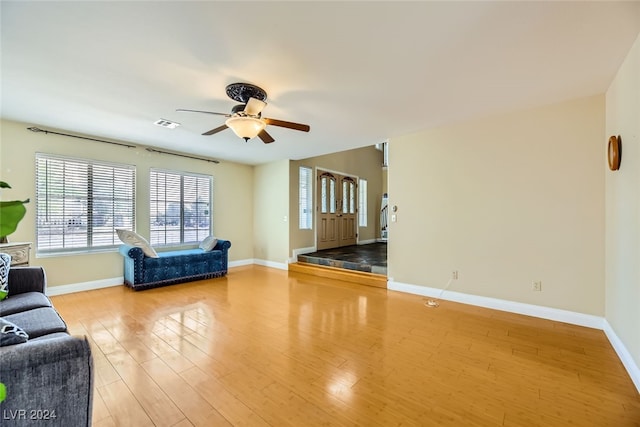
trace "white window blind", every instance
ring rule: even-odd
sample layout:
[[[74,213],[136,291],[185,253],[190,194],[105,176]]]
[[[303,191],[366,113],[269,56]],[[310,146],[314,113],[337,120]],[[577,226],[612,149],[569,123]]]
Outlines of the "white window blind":
[[[368,222],[367,213],[367,179],[359,179],[359,194],[358,201],[359,205],[358,209],[359,219],[359,226],[366,227]]]
[[[186,243],[193,243],[201,241],[212,233],[211,220],[212,176],[182,172],[151,169],[150,174],[150,222],[151,226],[150,241],[151,245],[164,245]]]
[[[135,166],[36,153],[36,250],[38,254],[102,250],[119,245],[116,228],[133,230],[135,225]]]
[[[312,212],[312,169],[307,167],[299,167],[299,229],[312,229],[312,219],[313,221]]]

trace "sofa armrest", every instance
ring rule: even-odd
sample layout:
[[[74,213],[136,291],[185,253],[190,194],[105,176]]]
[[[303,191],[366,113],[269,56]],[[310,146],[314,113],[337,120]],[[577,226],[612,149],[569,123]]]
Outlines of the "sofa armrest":
[[[218,240],[216,246],[211,250],[220,250],[224,252],[225,252],[231,247],[231,243],[229,240],[219,239]]]
[[[218,239],[217,243],[213,250],[217,250],[221,251],[222,255],[222,270],[226,275],[226,273],[228,269],[228,251],[231,246],[231,242],[229,240],[219,239]]]
[[[44,269],[41,267],[10,267],[8,279],[9,287],[9,295],[14,295],[29,292],[37,292],[46,293],[46,277]]]
[[[135,260],[141,260],[145,257],[144,253],[141,248],[135,246],[123,244],[119,246],[119,253],[126,258],[131,258]]]
[[[123,244],[119,248],[119,252],[124,258],[124,277],[125,283],[131,285],[139,283],[142,279],[143,275],[144,261],[145,255],[141,248],[135,246]]]
[[[86,338],[68,336],[57,338],[38,340],[6,347],[0,347],[0,377],[6,388],[6,398],[0,405],[0,413],[18,415],[25,413],[27,417],[31,414],[42,418],[40,422],[33,421],[34,424],[50,424],[64,426],[90,426],[92,417],[93,381],[93,362],[90,347]]]

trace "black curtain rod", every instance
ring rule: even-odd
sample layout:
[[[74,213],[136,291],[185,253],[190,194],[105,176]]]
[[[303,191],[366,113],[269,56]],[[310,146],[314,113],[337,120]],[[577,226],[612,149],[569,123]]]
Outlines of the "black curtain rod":
[[[51,133],[52,134],[71,137],[98,142],[106,143],[116,145],[123,146],[129,148],[137,148],[137,146],[128,144],[104,140],[82,136],[75,135],[63,133],[47,130],[41,129],[37,127],[28,127],[27,129],[33,132],[39,133],[39,132],[47,134]],[[163,154],[167,154],[191,159],[204,161],[209,162],[216,164],[220,163],[218,160],[203,158],[182,154],[158,150],[148,147],[147,146],[146,151],[153,152]]]
[[[128,144],[110,141],[81,136],[57,132],[53,131],[45,130],[35,127],[28,127],[27,129],[33,132],[41,132],[47,134],[51,133],[52,134],[71,137],[98,142],[106,143],[116,145],[123,146],[129,148],[136,148],[136,146]]]
[[[217,160],[198,157],[182,154],[158,150],[147,146],[146,150],[150,152],[158,153],[163,154],[167,154],[182,157],[191,159],[204,161],[209,162],[216,164],[218,164],[221,162]]]

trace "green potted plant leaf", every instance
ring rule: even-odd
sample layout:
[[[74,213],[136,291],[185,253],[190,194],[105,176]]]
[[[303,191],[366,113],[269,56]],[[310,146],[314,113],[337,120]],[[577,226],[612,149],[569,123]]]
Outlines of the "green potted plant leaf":
[[[26,214],[26,208],[24,205],[29,202],[29,199],[22,201],[17,200],[11,201],[0,201],[0,243],[7,243],[7,236],[15,231],[18,224]],[[11,188],[6,182],[0,181],[0,189]]]

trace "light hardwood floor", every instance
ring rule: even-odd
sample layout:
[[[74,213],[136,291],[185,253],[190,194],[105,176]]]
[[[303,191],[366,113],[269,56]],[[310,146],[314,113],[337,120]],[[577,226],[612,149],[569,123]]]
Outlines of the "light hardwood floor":
[[[406,426],[640,426],[640,396],[602,331],[443,301],[438,309],[425,307],[423,297],[258,266],[232,268],[227,277],[138,292],[119,287],[52,297],[55,305],[74,334],[87,335],[91,342],[95,365],[94,426],[316,426],[321,425]]]

